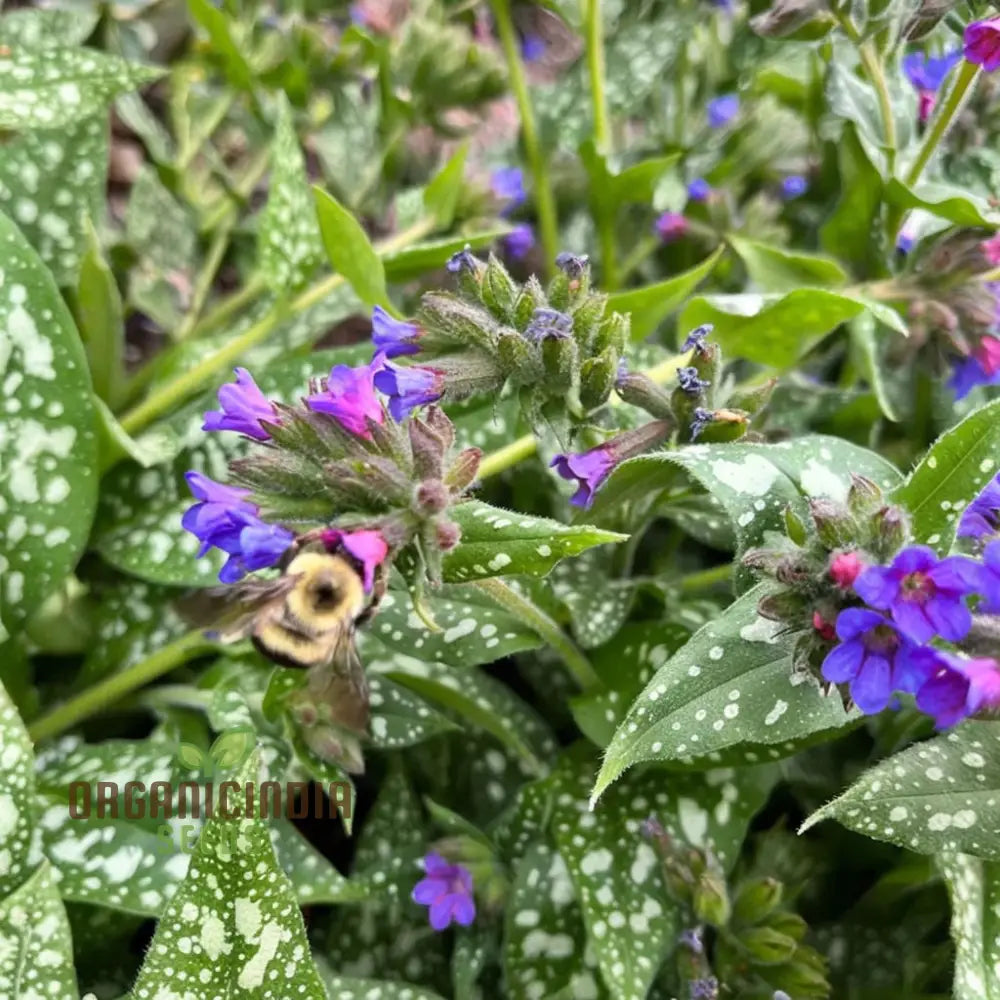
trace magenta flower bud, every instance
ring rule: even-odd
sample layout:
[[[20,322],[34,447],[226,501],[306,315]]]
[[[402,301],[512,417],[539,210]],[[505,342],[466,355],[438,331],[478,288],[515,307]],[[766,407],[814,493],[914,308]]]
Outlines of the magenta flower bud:
[[[238,432],[261,441],[268,440],[269,434],[261,425],[261,420],[276,424],[278,420],[274,406],[261,392],[250,373],[245,368],[235,368],[236,384],[224,384],[218,391],[218,398],[221,410],[206,412],[203,427],[205,431],[230,430]]]
[[[966,27],[964,34],[964,55],[968,62],[982,66],[985,71],[991,72],[1000,67],[1000,16],[972,23]]]
[[[361,565],[364,588],[368,593],[373,589],[375,569],[385,560],[388,553],[388,543],[379,531],[369,529],[347,532],[336,529],[326,529],[321,536],[324,546],[329,550],[341,549]]]
[[[439,523],[435,527],[435,533],[437,545],[440,551],[447,552],[455,548],[458,544],[461,538],[461,527],[453,522],[448,521]]]
[[[430,852],[423,860],[425,878],[418,882],[412,891],[411,897],[415,902],[429,907],[429,921],[434,931],[443,931],[453,922],[461,926],[469,926],[474,921],[476,913],[471,872],[464,866],[450,863],[438,853]]]
[[[656,221],[655,226],[656,233],[664,243],[674,242],[687,234],[689,227],[688,221],[683,215],[669,211],[661,214]]]
[[[397,422],[401,421],[415,408],[436,402],[441,398],[444,388],[443,372],[432,368],[415,366],[409,367],[400,367],[390,363],[386,363],[374,376],[374,384],[384,395],[388,396],[390,413]]]
[[[417,342],[424,332],[418,324],[394,319],[387,311],[377,304],[372,311],[372,339],[377,352],[388,358],[419,353],[420,347]]]
[[[936,103],[937,93],[948,74],[961,57],[961,52],[956,50],[938,57],[928,57],[922,50],[908,54],[903,60],[903,69],[910,82],[918,92],[919,104],[919,118],[922,123],[927,121]]]
[[[994,267],[1000,265],[1000,232],[989,239],[982,242],[980,245],[982,252],[988,263]]]
[[[848,590],[853,586],[854,582],[865,566],[856,551],[836,553],[830,560],[829,573],[830,577],[839,589]]]
[[[368,420],[381,425],[384,421],[383,409],[375,394],[375,376],[384,363],[382,355],[377,355],[369,365],[354,368],[344,365],[337,365],[332,368],[322,392],[307,397],[305,401],[308,407],[314,411],[331,415],[346,431],[366,439],[371,437]]]

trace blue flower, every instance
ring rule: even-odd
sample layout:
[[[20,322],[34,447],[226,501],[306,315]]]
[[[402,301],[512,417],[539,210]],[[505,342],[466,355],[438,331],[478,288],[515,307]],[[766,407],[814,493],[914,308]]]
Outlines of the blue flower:
[[[969,505],[962,514],[957,531],[957,536],[978,539],[997,534],[1000,530],[1000,475],[997,475]]]
[[[1000,384],[1000,339],[990,336],[983,336],[978,346],[972,355],[953,362],[953,372],[948,384],[954,391],[957,400],[963,399],[974,387]]]
[[[694,179],[688,184],[687,189],[688,196],[692,201],[699,202],[703,202],[707,200],[711,194],[712,190],[711,186],[706,179],[700,177]]]
[[[822,665],[822,676],[833,684],[847,683],[853,700],[864,714],[876,714],[886,707],[894,690],[912,688],[925,677],[911,661],[918,648],[901,634],[895,624],[877,612],[862,608],[850,608],[840,612],[836,624],[836,633],[841,642],[828,653]]]
[[[524,176],[522,170],[517,167],[504,167],[494,170],[491,176],[491,187],[494,197],[504,203],[503,214],[507,214],[525,202],[527,196],[524,186]]]
[[[995,660],[987,658],[968,659],[939,650],[934,650],[935,669],[932,675],[919,689],[916,696],[917,708],[934,718],[936,726],[940,729],[947,728],[982,710],[1000,705],[1000,668]]]
[[[715,411],[704,408],[698,406],[693,412],[693,417],[690,427],[692,440],[696,440],[706,428],[716,420]]]
[[[556,455],[550,463],[562,478],[577,481],[579,487],[570,500],[573,505],[586,508],[592,503],[596,491],[619,461],[610,448],[606,444],[582,453]]]
[[[420,347],[417,342],[423,333],[421,327],[417,324],[394,319],[384,308],[376,304],[372,313],[373,342],[377,351],[388,358],[419,353]]]
[[[904,225],[897,236],[896,245],[896,249],[903,254],[909,254],[915,245],[916,237],[915,233]]]
[[[808,190],[808,183],[805,177],[798,175],[789,175],[783,179],[781,185],[783,197],[787,200],[798,198]]]
[[[980,610],[993,614],[1000,614],[1000,541],[992,541],[986,548],[983,554],[982,576],[980,586],[982,599],[980,605]]]
[[[531,63],[543,58],[547,51],[547,46],[543,38],[537,35],[531,34],[525,34],[521,41],[520,47],[522,60],[527,63]]]
[[[700,354],[705,350],[705,340],[710,336],[714,329],[713,324],[702,324],[689,333],[681,346],[681,351],[686,352],[692,350]]]
[[[450,863],[437,853],[431,852],[422,860],[426,877],[417,883],[410,896],[415,902],[429,907],[429,922],[434,931],[443,931],[453,922],[462,926],[469,926],[475,920],[476,910],[473,894],[473,880],[470,871],[462,865]]]
[[[572,280],[577,280],[583,276],[589,265],[589,257],[586,255],[577,255],[567,252],[560,252],[555,259],[555,265],[566,274],[566,276]]]
[[[509,257],[515,260],[521,260],[534,246],[536,241],[533,228],[527,223],[520,223],[502,238],[502,243]]]
[[[471,247],[467,244],[464,249],[453,254],[446,263],[446,270],[450,273],[455,274],[459,274],[467,270],[475,273],[481,264],[471,251]]]
[[[261,392],[250,373],[245,368],[235,368],[236,384],[227,383],[218,389],[218,398],[221,409],[217,411],[207,411],[204,416],[203,430],[209,431],[224,430],[236,431],[260,441],[269,440],[269,434],[261,425],[261,421],[278,424],[278,418],[274,406]]]
[[[929,57],[922,51],[915,51],[905,56],[902,63],[905,74],[915,89],[936,92],[951,70],[963,56],[959,49],[938,57]]]
[[[295,538],[294,533],[278,525],[269,524],[261,520],[255,515],[238,510],[231,516],[239,536],[227,547],[219,545],[230,555],[219,574],[220,582],[235,583],[247,573],[275,565],[279,561]]]
[[[707,108],[708,123],[711,128],[717,129],[726,125],[738,114],[740,107],[739,97],[734,92],[716,97],[708,103]]]
[[[854,582],[854,590],[870,607],[891,611],[895,623],[901,633],[914,642],[924,643],[938,635],[950,641],[957,641],[965,637],[972,625],[971,614],[964,599],[978,591],[982,582],[982,567],[968,557],[954,556],[939,559],[929,547],[916,545],[899,552],[888,567],[874,566],[866,568]]]
[[[573,323],[572,317],[555,309],[544,307],[535,309],[528,325],[525,330],[525,336],[536,341],[551,337],[564,338],[572,335]]]
[[[692,366],[678,368],[677,375],[679,384],[681,389],[686,393],[693,395],[698,395],[704,389],[711,385],[710,381],[701,379],[699,375],[698,369]]]
[[[690,1000],[718,1000],[719,994],[719,981],[713,976],[709,976],[691,981],[689,985],[690,995]]]
[[[439,370],[419,366],[401,367],[388,362],[374,376],[375,387],[389,398],[390,413],[397,422],[402,421],[408,413],[417,407],[435,402],[440,399],[443,393],[443,376]]]

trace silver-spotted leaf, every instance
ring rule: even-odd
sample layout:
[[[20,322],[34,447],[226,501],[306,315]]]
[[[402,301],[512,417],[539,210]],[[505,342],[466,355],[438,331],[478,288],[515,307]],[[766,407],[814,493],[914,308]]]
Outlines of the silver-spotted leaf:
[[[952,997],[956,1000],[998,1000],[1000,996],[1000,864],[961,854],[947,853],[939,857],[939,866],[949,890],[952,912],[951,935],[955,948],[955,967]]]

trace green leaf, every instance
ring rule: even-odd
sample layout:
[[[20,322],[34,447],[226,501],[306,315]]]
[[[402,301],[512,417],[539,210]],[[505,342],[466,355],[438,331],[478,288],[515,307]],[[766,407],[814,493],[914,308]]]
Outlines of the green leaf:
[[[688,330],[704,323],[713,323],[713,336],[727,356],[743,358],[777,369],[790,368],[817,343],[839,326],[859,314],[868,304],[857,298],[819,288],[799,288],[786,294],[755,294],[717,295],[695,298],[684,308],[679,320],[680,329]]]
[[[860,358],[859,364],[864,375],[867,380],[884,416],[894,422],[899,422],[900,418],[889,390],[888,374],[880,356],[875,317],[869,312],[862,312],[850,322],[850,333],[853,344]]]
[[[5,553],[0,556],[1,585],[0,612],[8,629],[23,622],[59,584],[75,564],[89,534],[97,497],[95,413],[83,347],[70,315],[48,271],[15,225],[0,213],[0,232],[4,277],[0,292],[0,369],[4,370],[5,421],[0,430],[0,532],[6,535]]]
[[[629,767],[644,761],[689,762],[722,759],[750,763],[782,757],[798,749],[797,742],[831,734],[851,723],[854,717],[845,712],[838,692],[823,695],[815,681],[793,671],[792,652],[796,636],[785,634],[782,625],[757,615],[757,603],[767,590],[763,585],[744,594],[714,621],[704,626],[659,669],[632,706],[608,748],[593,794],[594,800]]]
[[[949,890],[952,911],[951,934],[955,947],[955,969],[952,997],[956,1000],[999,1000],[1000,992],[1000,915],[997,908],[1000,903],[1000,864],[964,855],[948,853],[939,858],[939,866]]]
[[[462,189],[465,164],[469,146],[468,142],[463,142],[437,175],[428,183],[423,193],[423,204],[428,213],[432,216],[437,226],[443,229],[449,227],[452,223]]]
[[[14,219],[60,285],[74,285],[87,240],[87,217],[95,218],[103,211],[109,152],[107,117],[102,114],[70,123],[58,129],[27,132],[6,141],[0,156],[0,208]]]
[[[432,632],[414,611],[408,595],[402,592],[387,593],[379,605],[378,614],[369,630],[383,646],[427,660],[458,666],[473,666],[494,661],[517,652],[538,647],[542,642],[533,631],[512,615],[498,608],[494,602],[473,587],[448,586],[424,599],[441,631]]]
[[[129,63],[117,57],[87,48],[62,48],[45,51],[16,48],[0,58],[0,79],[5,83],[0,89],[0,128],[13,130],[62,128],[105,109],[118,94],[138,88],[162,76],[160,68]]]
[[[978,197],[963,188],[940,183],[922,182],[917,189],[908,188],[900,180],[893,178],[887,185],[886,198],[892,204],[905,209],[920,208],[960,226],[986,226],[992,228],[1000,225],[1000,213],[991,208],[987,199]]]
[[[342,275],[365,305],[388,304],[385,266],[358,220],[335,199],[333,195],[314,186],[315,201],[323,243],[329,260],[335,271]]]
[[[486,248],[511,230],[510,224],[502,224],[489,229],[423,242],[407,248],[386,253],[383,257],[385,274],[388,280],[400,284],[443,266],[453,254],[462,250],[467,246],[474,250]]]
[[[616,293],[609,296],[607,310],[631,315],[631,336],[634,341],[642,340],[655,330],[668,315],[681,306],[698,285],[712,272],[724,252],[724,247],[720,246],[706,259],[689,270],[658,283],[640,288]]]
[[[102,253],[97,233],[89,219],[83,218],[84,244],[76,290],[74,311],[86,353],[95,393],[111,408],[116,408],[122,400],[124,385],[124,319],[122,303],[116,280]]]
[[[947,431],[933,444],[907,479],[893,494],[893,501],[902,505],[910,514],[914,540],[928,545],[943,554],[950,550],[962,511],[996,474],[1000,444],[1000,400],[996,400],[976,410],[958,424]]]
[[[599,646],[612,638],[625,621],[631,608],[636,586],[632,579],[613,579],[612,574],[613,549],[595,549],[558,565],[549,577],[553,592],[566,608],[572,623],[574,636],[581,647],[588,649]]]
[[[811,815],[802,830],[830,818],[873,839],[889,841],[922,853],[960,852],[1000,861],[996,832],[1000,825],[1000,723],[993,721],[967,721],[953,731],[906,749],[866,771],[846,792]]]
[[[334,973],[324,963],[319,965],[319,972],[332,1000],[443,1000],[441,995],[430,990],[413,986],[405,982],[351,977]]]
[[[611,197],[614,205],[633,204],[645,204],[651,202],[657,186],[664,174],[680,160],[680,153],[673,153],[668,155],[650,158],[631,165],[612,177],[611,182]]]
[[[751,281],[763,291],[790,291],[806,285],[829,286],[844,285],[850,277],[833,258],[774,246],[735,235],[729,235],[727,241],[745,263]]]
[[[31,740],[17,711],[4,687],[0,685],[0,760],[0,828],[3,832],[0,841],[0,899],[5,897],[24,881],[29,870],[28,857],[32,838],[35,786],[35,762]]]
[[[133,992],[134,1000],[150,1000],[172,988],[181,972],[203,997],[252,994],[279,976],[286,995],[328,1000],[310,955],[305,929],[290,882],[278,866],[264,820],[246,817],[240,793],[231,797],[230,808],[237,818],[225,819],[219,814],[208,821],[199,839],[187,875],[160,920]],[[259,760],[255,752],[234,778],[240,784],[258,780]]]
[[[272,169],[267,203],[262,213],[258,232],[260,267],[269,286],[278,296],[296,291],[305,284],[324,258],[323,244],[303,156],[295,130],[291,108],[283,95],[279,102],[276,131],[272,146]]]
[[[4,996],[10,1000],[32,1000],[45,996],[71,998],[78,996],[69,926],[65,910],[48,864],[43,862],[29,879],[17,890],[0,902],[0,981],[5,987]]]
[[[99,14],[98,10],[82,7],[72,8],[36,9],[29,8],[12,10],[0,17],[0,46],[38,50],[55,49],[82,44],[91,34],[98,20]]]
[[[577,554],[598,545],[624,541],[627,536],[586,525],[568,526],[545,518],[530,517],[475,501],[458,505],[449,515],[462,529],[461,543],[444,558],[445,581],[463,582],[497,576],[521,574],[543,577],[560,559]]]
[[[219,56],[227,76],[231,83],[241,90],[254,90],[254,75],[230,29],[231,21],[225,10],[215,6],[207,0],[188,0],[188,7],[194,20],[208,33],[212,49]]]
[[[384,750],[394,750],[416,745],[440,734],[456,730],[458,726],[445,716],[431,708],[422,698],[382,677],[370,676],[368,680],[372,707],[370,728],[372,747]]]

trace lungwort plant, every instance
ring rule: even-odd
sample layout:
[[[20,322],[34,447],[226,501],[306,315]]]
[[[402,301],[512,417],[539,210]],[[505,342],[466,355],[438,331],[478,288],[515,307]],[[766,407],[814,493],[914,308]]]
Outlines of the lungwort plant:
[[[57,0],[6,6],[0,27],[0,998],[15,1000],[644,1000],[996,1000],[1000,993],[1000,464],[1000,18],[989,3],[916,0],[362,1],[353,4]]]

